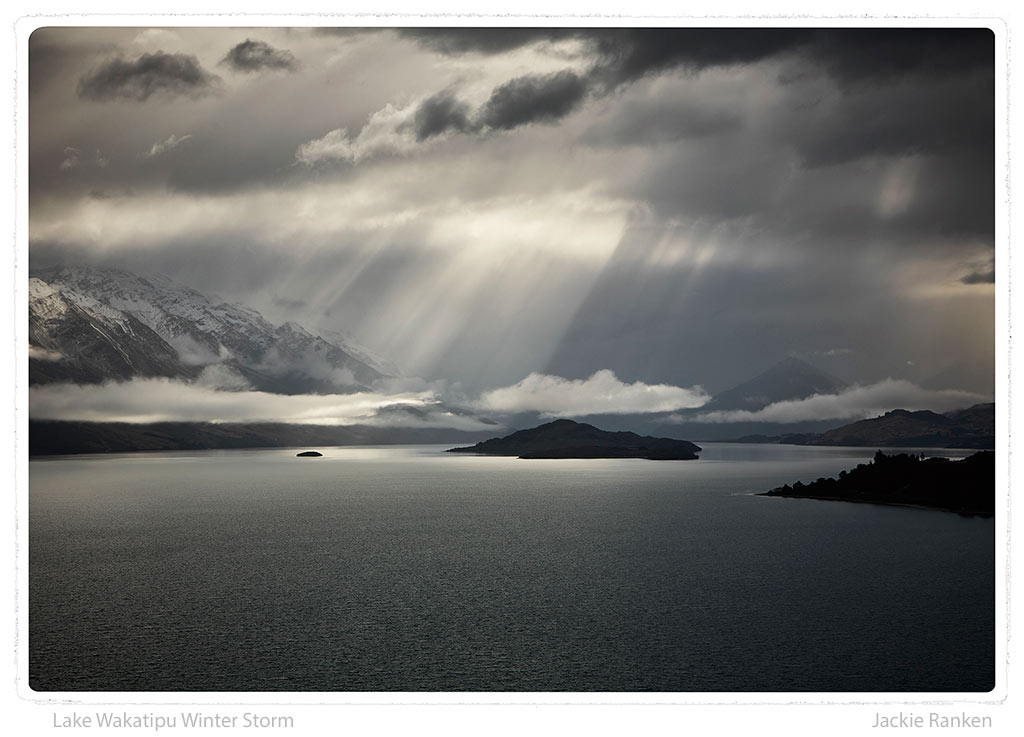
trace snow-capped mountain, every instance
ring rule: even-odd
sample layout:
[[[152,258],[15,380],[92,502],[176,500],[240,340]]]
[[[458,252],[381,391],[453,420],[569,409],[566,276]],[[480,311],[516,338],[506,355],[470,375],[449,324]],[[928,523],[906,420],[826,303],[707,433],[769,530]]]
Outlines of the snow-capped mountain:
[[[94,383],[109,380],[124,380],[136,376],[164,376],[174,378],[196,378],[201,368],[184,364],[174,349],[158,334],[135,317],[103,304],[87,295],[69,290],[60,290],[37,278],[31,278],[29,288],[30,383],[44,383],[63,381]]]
[[[141,276],[123,270],[61,267],[33,272],[30,290],[30,382],[70,381],[93,382],[142,376],[163,376],[206,380],[236,388],[247,387],[277,393],[322,393],[359,390],[390,373],[366,359],[370,352],[349,342],[329,341],[291,322],[276,327],[254,310],[241,305],[211,302],[202,294],[162,276]]]

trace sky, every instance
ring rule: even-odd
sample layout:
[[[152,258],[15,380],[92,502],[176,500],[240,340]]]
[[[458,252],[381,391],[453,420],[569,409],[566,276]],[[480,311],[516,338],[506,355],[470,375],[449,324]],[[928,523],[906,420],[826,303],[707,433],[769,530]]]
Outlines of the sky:
[[[995,348],[994,38],[988,29],[242,28],[42,28],[29,44],[30,265],[94,265],[161,273],[216,298],[248,304],[274,322],[292,320],[319,330],[343,331],[400,366],[404,374],[453,388],[472,406],[493,411],[664,412],[691,407],[792,355],[801,358],[876,396],[913,396],[925,405],[937,395],[992,398]]]

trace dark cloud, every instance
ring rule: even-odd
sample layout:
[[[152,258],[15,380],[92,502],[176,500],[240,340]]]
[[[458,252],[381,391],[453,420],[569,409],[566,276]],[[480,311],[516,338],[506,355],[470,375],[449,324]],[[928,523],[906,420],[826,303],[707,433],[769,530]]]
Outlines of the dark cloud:
[[[814,31],[805,51],[806,55],[824,66],[832,77],[844,83],[875,83],[906,75],[940,76],[978,69],[991,69],[994,62],[994,34],[987,28],[874,28],[870,29],[827,29]]]
[[[976,271],[963,277],[960,281],[965,284],[990,284],[995,283],[995,271],[994,269],[984,272]]]
[[[447,55],[470,53],[497,54],[542,41],[579,40],[586,44],[600,74],[606,82],[614,84],[636,79],[652,71],[679,65],[688,65],[698,69],[710,66],[752,62],[811,41],[811,33],[801,29],[782,29],[632,28],[421,28],[398,30],[401,36],[415,40],[422,46]]]
[[[429,97],[415,113],[415,136],[421,141],[447,131],[476,132],[485,127],[504,131],[534,122],[555,122],[574,110],[588,96],[601,97],[649,75],[676,69],[697,73],[711,68],[753,64],[770,58],[787,61],[776,73],[789,86],[826,75],[839,84],[839,103],[826,106],[825,112],[810,110],[790,128],[798,132],[784,142],[797,150],[805,166],[831,165],[870,156],[909,155],[959,149],[965,145],[983,149],[993,143],[992,97],[994,88],[992,33],[981,29],[787,29],[742,28],[407,28],[394,31],[432,51],[452,56],[467,53],[498,54],[536,43],[574,39],[582,44],[580,52],[589,65],[582,73],[567,70],[547,75],[523,75],[497,87],[475,116],[448,90]],[[589,140],[598,144],[658,143],[721,134],[745,124],[740,115],[693,105],[686,110],[658,111],[654,106],[620,115],[621,120],[593,128]],[[348,33],[362,29],[337,29]]]
[[[498,54],[539,42],[575,39],[584,43],[593,61],[593,80],[611,87],[637,79],[651,72],[682,65],[701,70],[706,67],[755,62],[766,57],[810,44],[814,39],[812,32],[802,29],[708,28],[428,28],[398,30],[401,36],[415,40],[423,47],[448,55],[468,53]]]
[[[414,119],[415,132],[417,140],[421,141],[449,130],[464,132],[470,130],[472,126],[469,116],[469,106],[461,102],[451,93],[447,91],[443,91],[430,97],[423,102],[416,111]]]
[[[509,129],[533,122],[549,122],[558,120],[572,111],[583,99],[587,91],[586,81],[571,71],[565,70],[548,75],[529,75],[516,78],[495,88],[480,112],[480,122],[494,129]]]
[[[597,29],[580,33],[591,40],[598,57],[594,75],[612,85],[632,81],[650,73],[677,67],[698,71],[710,67],[749,64],[773,57],[800,58],[823,69],[842,84],[889,82],[898,77],[913,75],[938,77],[991,67],[994,59],[994,36],[988,29],[911,28],[865,29],[665,28],[661,29]]]
[[[994,146],[994,72],[990,68],[984,72],[950,75],[926,85],[911,80],[850,90],[838,96],[831,105],[823,109],[811,110],[800,116],[789,129],[793,144],[806,166],[830,165],[874,155],[883,156],[957,152],[967,149],[991,156]]]
[[[696,71],[710,67],[752,63],[774,55],[793,51],[808,43],[810,39],[807,31],[800,29],[770,29],[744,28],[722,29],[686,28],[657,28],[653,29],[596,29],[588,33],[598,58],[594,73],[595,80],[609,87],[636,80],[650,73],[681,66]]]
[[[247,39],[235,46],[227,53],[222,62],[236,71],[247,73],[257,72],[265,69],[294,71],[298,69],[298,61],[290,51],[282,49],[276,49],[263,41]]]
[[[673,66],[699,70],[711,67],[753,63],[770,57],[799,56],[825,69],[832,77],[847,83],[880,81],[899,75],[920,74],[936,76],[992,66],[994,55],[994,37],[989,29],[939,28],[811,29],[803,28],[425,28],[398,30],[399,34],[441,54],[454,55],[471,52],[495,55],[538,42],[576,39],[585,43],[594,59],[594,79],[612,87]]]
[[[913,197],[904,211],[885,220],[885,234],[895,233],[900,235],[935,238],[940,245],[944,239],[965,237],[991,243],[995,229],[995,213],[994,209],[995,185],[994,155],[988,152],[982,155],[966,152],[938,156],[923,157],[915,181]]]
[[[898,76],[891,82],[839,87],[817,74],[780,85],[768,104],[747,105],[737,93],[746,82],[726,93],[692,102],[689,98],[665,93],[663,101],[649,96],[644,87],[617,96],[614,117],[599,121],[587,132],[588,142],[645,145],[658,142],[715,112],[731,114],[738,121],[733,127],[708,125],[714,132],[694,145],[666,146],[628,187],[633,196],[641,196],[661,217],[726,221],[747,218],[749,226],[781,240],[813,238],[820,249],[839,250],[870,242],[929,243],[941,249],[958,237],[989,242],[994,232],[995,127],[993,70],[974,69],[929,79]],[[699,84],[710,89],[719,88],[716,77],[708,77]]]
[[[480,28],[472,29],[403,29],[398,32],[437,52],[452,55],[470,52],[494,54],[537,42],[572,38],[582,41],[592,64],[581,76],[568,70],[544,77],[522,76],[496,88],[478,115],[481,123],[504,130],[537,120],[557,120],[573,110],[587,94],[602,95],[648,75],[679,67],[694,72],[714,67],[751,64],[769,58],[786,58],[817,74],[823,71],[845,88],[858,90],[846,105],[837,107],[829,124],[810,126],[796,143],[805,161],[813,165],[840,162],[872,154],[900,154],[955,148],[965,141],[983,147],[992,141],[993,119],[983,114],[993,92],[992,35],[983,29],[778,29],[740,28],[566,29]],[[689,115],[685,131],[653,116],[638,123],[656,140],[706,135],[735,124],[727,115]],[[423,111],[423,126],[416,125],[420,140],[447,129],[469,130],[464,110],[443,93]],[[941,82],[915,88],[915,79],[925,74]],[[894,87],[891,82],[910,79],[905,85]],[[883,92],[874,89],[884,81]],[[847,135],[833,135],[845,128]]]
[[[785,148],[772,148],[766,141],[732,136],[702,139],[699,150],[667,149],[628,186],[632,196],[643,198],[661,218],[716,223],[739,221],[768,238],[799,244],[812,238],[817,250],[838,252],[858,248],[857,243],[886,242],[940,249],[951,247],[960,238],[989,241],[994,231],[993,192],[994,172],[990,157],[938,155],[863,161],[859,160],[805,170]],[[625,196],[625,188],[614,193]]]
[[[108,61],[79,80],[78,89],[79,96],[90,100],[105,101],[122,99],[143,102],[156,95],[197,97],[214,93],[219,86],[220,78],[204,70],[195,55],[171,54],[160,51],[152,54],[144,54],[133,61],[117,58]]]

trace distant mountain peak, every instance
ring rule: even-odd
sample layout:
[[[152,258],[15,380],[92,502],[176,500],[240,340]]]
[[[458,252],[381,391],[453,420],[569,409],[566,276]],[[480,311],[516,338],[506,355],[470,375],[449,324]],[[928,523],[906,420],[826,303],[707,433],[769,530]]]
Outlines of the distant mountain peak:
[[[568,427],[578,425],[582,425],[587,427],[591,426],[569,419],[561,418],[541,425],[538,429],[544,427]]]
[[[700,408],[700,412],[730,410],[757,411],[771,404],[783,401],[804,399],[817,394],[835,394],[847,387],[847,383],[796,357],[790,355],[753,378],[714,396],[710,402]]]

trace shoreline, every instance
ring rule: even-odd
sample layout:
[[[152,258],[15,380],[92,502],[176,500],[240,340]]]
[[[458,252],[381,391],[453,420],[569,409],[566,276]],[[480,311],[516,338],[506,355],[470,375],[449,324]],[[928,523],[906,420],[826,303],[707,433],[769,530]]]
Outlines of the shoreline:
[[[856,499],[813,495],[777,494],[769,492],[751,493],[752,496],[823,501],[834,501],[896,507],[953,513],[964,516],[987,518],[994,518],[993,514],[974,511],[959,510],[946,507],[881,500],[863,499]]]

